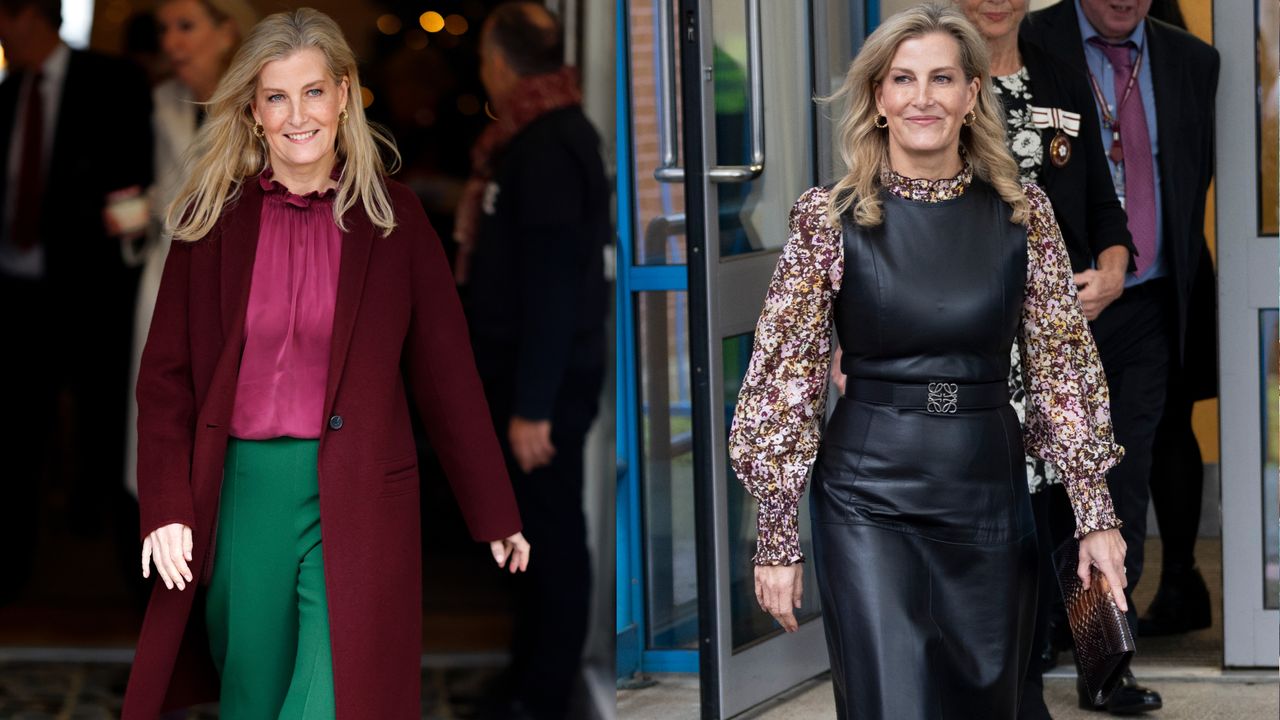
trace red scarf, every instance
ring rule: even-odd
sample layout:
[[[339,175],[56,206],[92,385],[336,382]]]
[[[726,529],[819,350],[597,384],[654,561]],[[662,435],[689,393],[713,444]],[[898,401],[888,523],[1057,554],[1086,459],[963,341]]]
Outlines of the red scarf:
[[[504,147],[530,123],[548,112],[581,104],[581,92],[578,85],[578,74],[575,68],[567,66],[555,72],[530,76],[523,79],[502,102],[502,117],[489,125],[478,138],[472,150],[472,173],[465,185],[456,212],[454,238],[460,245],[457,263],[457,275],[460,282],[465,282],[467,261],[478,232],[485,189],[493,175],[492,160]]]

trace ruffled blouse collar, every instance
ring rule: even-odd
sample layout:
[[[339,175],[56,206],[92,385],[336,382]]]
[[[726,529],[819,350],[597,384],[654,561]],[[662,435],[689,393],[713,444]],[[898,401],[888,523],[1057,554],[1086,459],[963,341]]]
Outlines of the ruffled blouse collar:
[[[277,180],[273,179],[274,173],[272,167],[267,167],[258,177],[259,184],[265,194],[279,196],[284,203],[301,208],[308,208],[312,203],[321,202],[331,202],[336,195],[336,188],[331,188],[321,191],[317,190],[301,195],[295,194]],[[335,181],[340,179],[342,168],[336,164],[329,177]]]
[[[923,202],[938,202],[961,197],[971,183],[973,176],[973,169],[969,162],[965,159],[960,173],[955,177],[935,180],[914,178],[909,178],[896,172],[886,163],[881,170],[880,181],[887,190],[900,198]]]

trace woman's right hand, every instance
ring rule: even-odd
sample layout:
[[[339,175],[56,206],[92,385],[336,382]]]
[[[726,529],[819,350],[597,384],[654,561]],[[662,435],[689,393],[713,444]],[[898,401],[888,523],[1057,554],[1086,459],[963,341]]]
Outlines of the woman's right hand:
[[[150,565],[153,560],[161,578],[167,588],[171,590],[176,586],[179,591],[184,590],[187,583],[192,583],[193,577],[188,565],[192,560],[192,533],[190,528],[180,523],[174,523],[155,529],[143,541],[141,561],[143,578],[148,578],[150,574]]]
[[[490,541],[490,547],[492,556],[500,568],[505,565],[511,573],[522,572],[527,569],[531,548],[530,544],[519,531],[501,540]]]
[[[798,628],[798,623],[793,610],[801,607],[803,588],[803,564],[797,563],[792,565],[774,566],[757,565],[754,569],[756,599],[762,609],[776,619],[786,632],[795,632]]]

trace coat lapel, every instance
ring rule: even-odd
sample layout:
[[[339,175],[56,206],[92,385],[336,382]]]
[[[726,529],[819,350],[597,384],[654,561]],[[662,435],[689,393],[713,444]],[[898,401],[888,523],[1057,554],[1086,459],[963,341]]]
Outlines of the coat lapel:
[[[332,338],[325,396],[325,408],[326,420],[332,409],[350,345],[365,282],[367,268],[374,239],[374,226],[358,202],[344,217],[349,231],[343,234]]]
[[[255,175],[242,181],[241,195],[225,213],[207,241],[215,242],[219,259],[219,300],[221,340],[221,351],[212,377],[207,400],[201,411],[201,422],[229,426],[233,410],[241,356],[243,351],[247,304],[258,237],[262,200],[262,194]],[[220,487],[220,477],[214,487]]]
[[[221,234],[221,315],[224,343],[233,342],[238,345],[242,336],[254,261],[258,241],[262,202],[262,190],[258,183],[257,176],[244,179],[242,183],[240,196],[231,210],[226,225]]]

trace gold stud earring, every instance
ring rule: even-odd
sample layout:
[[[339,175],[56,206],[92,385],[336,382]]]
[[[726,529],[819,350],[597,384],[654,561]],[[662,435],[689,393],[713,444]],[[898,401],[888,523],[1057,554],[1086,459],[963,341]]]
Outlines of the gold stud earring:
[[[339,116],[339,121],[340,125],[344,125],[348,120],[349,115],[348,110],[344,108],[341,112]]]
[[[873,122],[874,126],[879,129],[887,128],[888,124],[887,117],[882,114],[878,114]]]
[[[971,111],[965,115],[963,123],[964,125],[969,126],[973,125],[977,118],[976,111]]]
[[[255,122],[253,128],[253,132],[256,137],[260,139],[265,136],[265,129],[261,123]]]

